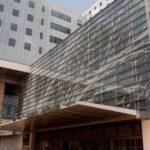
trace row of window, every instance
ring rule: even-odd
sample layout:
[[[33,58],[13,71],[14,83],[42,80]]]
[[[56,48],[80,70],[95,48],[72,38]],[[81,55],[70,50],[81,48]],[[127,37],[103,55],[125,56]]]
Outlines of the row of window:
[[[63,40],[59,38],[52,36],[50,36],[49,39],[49,41],[56,44],[60,44]],[[16,45],[16,39],[10,38],[9,37],[8,45],[12,47],[15,47]],[[24,49],[30,51],[31,51],[31,44],[26,42],[24,44]],[[39,47],[39,54],[42,54],[42,47]]]
[[[60,19],[64,20],[68,22],[71,22],[71,17],[69,16],[54,10],[51,10],[51,15]]]
[[[71,33],[71,30],[70,29],[57,24],[51,23],[52,24],[51,27],[53,29],[55,29],[59,31],[64,33],[69,34]],[[19,10],[13,9],[12,14],[14,16],[19,17]],[[29,14],[27,14],[27,20],[31,22],[33,22],[33,15]],[[41,19],[41,25],[44,25],[44,19]]]
[[[15,9],[13,9],[12,14],[14,16],[19,17],[19,10]],[[33,15],[29,14],[27,14],[27,20],[33,22]],[[4,5],[0,4],[0,11],[3,11],[4,9]]]
[[[16,39],[9,38],[8,45],[12,47],[15,47],[16,45]],[[26,42],[24,44],[24,49],[30,51],[31,51],[31,44]],[[42,54],[43,49],[41,48],[43,47],[39,47],[39,54]]]
[[[20,3],[22,1],[20,0],[14,0],[15,2]]]
[[[14,47],[16,46],[16,39],[9,38],[8,45]],[[31,49],[31,44],[30,43],[26,43],[25,41],[24,45],[24,49],[30,51]]]
[[[29,0],[28,5],[30,8],[34,8],[35,7],[35,3],[32,1],[30,1]],[[20,0],[14,0],[15,2],[20,3],[22,1]]]
[[[69,16],[54,10],[52,10],[51,13],[51,15],[60,19],[64,20],[68,22],[71,22],[71,17]],[[12,15],[15,16],[19,16],[19,10],[13,9],[13,11]],[[33,1],[29,1],[29,2],[28,6],[32,8],[36,7],[33,5],[35,5]],[[4,11],[4,5],[0,4],[0,10],[1,12]],[[42,6],[42,10],[40,11],[45,12],[45,6]],[[16,2],[20,3],[20,0],[13,0]],[[31,19],[32,21],[34,20],[32,19]]]
[[[10,28],[10,30],[15,31],[17,31],[18,27],[17,24],[13,23],[11,23]],[[32,29],[30,28],[26,28],[26,33],[25,31],[26,35],[32,36]],[[40,32],[40,39],[43,39],[43,34],[44,33]],[[2,24],[2,20],[0,18],[0,28]]]
[[[50,35],[49,41],[56,44],[60,44],[63,40],[57,37],[51,36]]]
[[[19,17],[19,10],[15,9],[12,10],[12,15],[18,17]],[[34,18],[33,15],[29,14],[27,14],[27,19],[28,21],[33,22]],[[4,11],[4,5],[0,4],[0,11]],[[41,25],[44,25],[44,19],[41,19]],[[44,11],[44,8],[43,9]]]
[[[56,44],[60,44],[62,41],[63,40],[57,37],[51,36],[50,37],[49,41]],[[15,31],[17,31],[18,27],[18,25],[14,23],[11,23],[10,28],[10,30]],[[30,28],[26,28],[26,32],[25,30],[26,35],[32,36],[32,29]],[[43,32],[40,32],[40,39],[43,39],[43,35],[44,36]],[[0,18],[0,26],[1,28],[2,21]]]
[[[51,15],[64,20],[70,22],[71,22],[71,17],[67,15],[61,13],[54,10],[52,10],[51,13]],[[36,7],[35,6],[35,3],[33,1],[29,1],[29,2],[28,6],[32,8]],[[45,12],[45,6],[42,6],[42,10],[40,11]],[[18,0],[16,0],[14,1],[19,3],[22,1]]]
[[[55,23],[51,22],[50,26],[51,28],[52,29],[62,32],[66,34],[70,34],[71,33],[71,29],[60,25]]]
[[[71,29],[60,25],[55,23],[51,23],[50,28],[51,26],[51,30],[52,29],[62,32],[66,34],[70,34],[71,33]],[[58,12],[54,10],[52,10],[51,13],[51,15],[64,20],[70,22],[71,22],[71,17]],[[19,17],[19,10],[15,9],[12,10],[12,15],[18,17]],[[33,22],[34,18],[34,16],[30,14],[27,14],[27,20],[31,22]],[[34,8],[33,5],[34,7],[34,3],[31,1],[29,1],[29,6]],[[4,5],[0,4],[0,11],[4,11]],[[17,29],[17,25],[14,26],[13,24],[13,27],[10,29],[16,31]],[[26,33],[31,36],[32,35],[31,31],[32,33],[31,29],[29,32],[29,29]],[[44,20],[42,17],[41,22],[42,27],[44,24]],[[45,7],[42,7],[42,11],[45,11]],[[21,1],[19,0],[14,0],[19,3]],[[80,26],[80,24],[78,24],[76,25]],[[42,36],[43,35],[39,36],[42,37]],[[1,26],[1,21],[0,24]]]
[[[52,36],[50,36],[50,40],[49,41],[56,44],[60,44],[62,41],[62,39]],[[16,25],[18,24],[11,23],[10,30],[15,31],[17,31],[18,26]],[[32,36],[32,29],[30,28],[26,28],[26,33],[25,31],[26,35]],[[40,32],[40,39],[43,39],[43,34],[44,36],[43,32]],[[1,25],[1,19],[0,21],[0,27]]]
[[[71,29],[68,28],[57,24],[52,22],[51,24],[51,28],[64,33],[69,34],[71,33]],[[17,31],[17,24],[11,23],[11,25],[10,29],[14,31]],[[32,29],[28,28],[26,28],[26,35],[32,36]],[[40,35],[40,39],[43,39],[43,34],[41,31]],[[0,27],[2,23],[2,22],[0,19]],[[43,24],[44,22],[43,23],[44,20],[40,23]]]
[[[95,6],[94,9],[95,11],[97,8],[97,6]],[[102,6],[102,2],[101,1],[99,5]],[[91,9],[89,12],[89,16],[91,13]]]
[[[10,30],[15,31],[17,31],[18,26],[16,25],[18,24],[12,23],[11,22]],[[26,28],[26,35],[32,36],[32,29],[28,28]]]
[[[100,11],[105,8],[102,8],[103,3],[101,2],[99,3],[99,6],[100,6],[99,11]],[[93,12],[95,12],[97,8],[98,9],[98,7],[97,6],[94,7]],[[92,14],[92,10],[89,10],[88,14],[89,13],[90,16]],[[107,2],[107,6],[109,3]],[[87,14],[85,16],[87,17]],[[108,0],[107,0],[108,1]]]
[[[35,5],[33,1],[29,1],[28,7],[29,5],[30,8],[34,8],[34,4]],[[0,10],[1,12],[4,11],[4,5],[2,4],[0,4]],[[45,7],[42,7],[42,12],[45,11]],[[20,3],[20,0],[13,0],[16,2]]]
[[[50,40],[49,41],[56,44],[60,44],[62,41],[63,40],[57,37],[51,36],[50,35]],[[14,23],[11,23],[10,28],[10,30],[15,31],[19,30],[18,29],[18,25]],[[32,36],[32,29],[30,28],[26,28],[25,34],[29,36]],[[42,33],[44,32],[40,32],[40,39],[43,39],[44,34]],[[0,28],[2,24],[2,21],[0,18]]]
[[[60,44],[63,40],[57,37],[54,37],[54,36],[49,36],[49,42],[55,43],[55,44]],[[16,39],[13,39],[11,38],[9,39],[9,44],[7,45],[15,47],[16,44]],[[31,50],[31,44],[28,43],[28,44],[25,44],[25,45],[28,45],[28,47],[30,47],[30,48],[27,48],[27,50]],[[30,45],[30,46],[29,46]]]
[[[68,28],[54,23],[51,23],[51,28],[64,33],[69,34],[71,33],[71,29]],[[33,15],[29,14],[27,14],[27,20],[31,22],[33,22],[34,18]],[[19,10],[13,9],[12,14],[14,16],[19,17]],[[44,19],[41,19],[41,25],[44,25]],[[0,10],[4,9],[3,8],[3,6],[2,8],[0,3]]]
[[[15,9],[12,10],[12,15],[18,17],[19,17],[19,10]],[[27,14],[27,20],[33,22],[33,15],[29,14]],[[0,11],[3,11],[4,10],[4,6],[0,4]]]
[[[33,1],[29,1],[28,5],[30,8],[34,8],[35,7],[35,3]],[[41,11],[44,12],[45,12],[45,6],[42,6],[42,7]],[[20,0],[14,0],[15,2],[20,3],[22,1]]]
[[[31,22],[33,22],[34,18],[34,16],[30,14],[27,14],[27,20]],[[12,15],[18,17],[19,17],[19,10],[13,9]],[[44,25],[44,19],[41,19],[41,25]]]

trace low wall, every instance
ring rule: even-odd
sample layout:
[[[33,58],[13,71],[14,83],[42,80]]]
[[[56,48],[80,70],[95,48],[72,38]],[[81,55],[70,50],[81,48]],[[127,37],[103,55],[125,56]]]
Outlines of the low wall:
[[[22,143],[23,139],[22,141],[22,135],[12,135],[14,136],[10,136],[0,137],[0,150],[22,150]]]

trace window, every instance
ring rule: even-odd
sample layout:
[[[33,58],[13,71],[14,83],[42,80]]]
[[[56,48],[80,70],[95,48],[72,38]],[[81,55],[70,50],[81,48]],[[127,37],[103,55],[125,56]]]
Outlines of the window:
[[[68,22],[71,22],[71,17],[67,15],[61,13],[54,10],[52,10],[51,13],[51,15],[60,19],[64,20]]]
[[[40,32],[40,39],[43,39],[43,34],[44,33]]]
[[[12,15],[18,17],[19,15],[19,10],[13,9]]]
[[[97,7],[94,7],[94,9],[95,11]]]
[[[31,44],[29,43],[24,43],[24,49],[30,51],[31,49]]]
[[[4,5],[0,4],[0,11],[3,12],[4,10]]]
[[[71,33],[71,29],[68,28],[57,24],[52,22],[51,23],[50,27],[51,25],[51,29],[52,29],[62,32],[66,34],[70,34]]]
[[[26,28],[26,35],[32,36],[32,29],[28,28]]]
[[[79,27],[82,26],[82,21],[81,20],[77,20],[77,24]]]
[[[22,1],[20,0],[14,0],[15,2],[20,3]]]
[[[8,45],[14,47],[15,47],[16,43],[16,40],[11,38],[9,38],[9,40]]]
[[[0,28],[2,25],[2,20],[0,18]]]
[[[41,19],[41,25],[44,25],[44,19]]]
[[[42,54],[42,47],[39,47],[39,54]]]
[[[102,6],[102,2],[100,2],[100,6]]]
[[[17,31],[17,24],[11,23],[10,30],[15,31]]]
[[[27,14],[27,20],[31,22],[33,22],[33,15],[29,14]]]
[[[45,6],[42,6],[42,12],[45,12]]]
[[[49,41],[56,44],[60,44],[63,40],[57,37],[51,36],[50,37]]]
[[[28,7],[29,5],[30,8],[34,8],[34,4],[35,5],[33,1],[29,1]]]
[[[82,25],[83,24],[77,23],[77,24],[80,28]]]

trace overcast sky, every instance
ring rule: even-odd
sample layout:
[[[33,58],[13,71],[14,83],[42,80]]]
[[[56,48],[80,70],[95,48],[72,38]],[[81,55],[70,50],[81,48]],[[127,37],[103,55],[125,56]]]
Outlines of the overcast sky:
[[[96,1],[97,0],[50,0],[48,1],[58,5],[59,6],[63,7],[64,8],[68,8],[66,9],[72,10],[76,12],[81,13],[85,11],[88,7]]]

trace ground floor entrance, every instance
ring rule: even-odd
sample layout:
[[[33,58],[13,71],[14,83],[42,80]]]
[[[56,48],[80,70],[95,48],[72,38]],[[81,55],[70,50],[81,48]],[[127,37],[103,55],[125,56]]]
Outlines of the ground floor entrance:
[[[43,132],[37,132],[35,135],[35,141],[36,141],[35,145],[35,149],[38,150],[143,150],[142,134],[141,125],[141,121],[135,121],[131,120],[133,121],[126,121],[118,122],[103,124],[94,125],[78,127],[74,128],[68,128],[59,130],[55,130]]]
[[[47,141],[43,142],[41,146],[38,148],[35,149],[42,150],[143,150],[142,141],[142,139],[140,138],[124,138],[126,139],[109,140],[97,140],[85,141],[87,140],[79,141]]]

